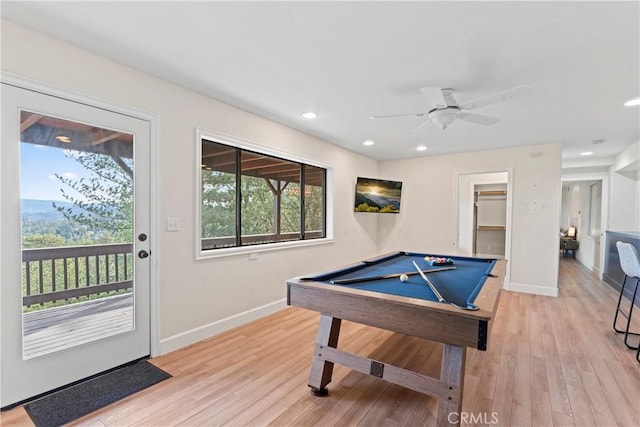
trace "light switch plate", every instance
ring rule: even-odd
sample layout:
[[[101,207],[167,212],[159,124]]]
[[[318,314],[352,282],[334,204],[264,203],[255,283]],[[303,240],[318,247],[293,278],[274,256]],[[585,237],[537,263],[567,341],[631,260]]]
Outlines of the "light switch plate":
[[[166,220],[166,231],[179,231],[181,227],[180,224],[180,218],[176,217],[167,217]]]

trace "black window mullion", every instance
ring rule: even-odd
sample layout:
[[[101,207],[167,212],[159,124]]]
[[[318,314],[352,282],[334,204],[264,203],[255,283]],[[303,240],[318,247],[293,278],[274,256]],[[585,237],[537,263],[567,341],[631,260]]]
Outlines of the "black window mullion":
[[[322,238],[326,237],[326,209],[327,201],[326,197],[327,193],[326,172],[326,170],[323,170],[323,177],[322,182],[323,180],[322,189],[322,199],[323,197],[322,204]]]
[[[282,205],[281,207],[282,199],[282,192],[283,188],[284,188],[280,179],[276,179],[276,191],[274,195],[274,223],[275,241],[280,241],[282,232],[281,227],[281,213]]]
[[[305,165],[300,163],[300,210],[301,208],[300,217],[300,240],[305,240],[305,233],[306,229],[305,222],[305,198],[306,180]]]
[[[242,231],[241,224],[242,212],[241,214],[242,206],[242,200],[241,181],[242,177],[241,170],[241,150],[237,148],[235,153],[236,161],[236,246],[238,247],[242,245]]]

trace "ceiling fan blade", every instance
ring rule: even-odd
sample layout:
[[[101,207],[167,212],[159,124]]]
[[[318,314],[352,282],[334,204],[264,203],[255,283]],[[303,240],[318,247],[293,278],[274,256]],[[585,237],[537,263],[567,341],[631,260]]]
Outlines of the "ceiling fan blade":
[[[384,115],[376,115],[370,116],[370,119],[388,118],[407,117],[422,117],[427,115],[429,113],[423,112],[422,113],[404,114]]]
[[[453,106],[457,108],[458,104],[453,95],[454,92],[453,89],[448,88],[446,89],[442,89],[442,94],[447,106],[449,107]]]
[[[427,120],[412,130],[412,134],[413,133],[426,126],[430,125],[432,122],[432,120],[431,119],[427,119]]]
[[[461,106],[461,109],[466,110],[471,110],[477,108],[510,100],[514,97],[524,94],[530,90],[530,86],[523,85],[490,95],[465,104]]]
[[[434,87],[424,87],[419,89],[426,100],[428,104],[434,107],[447,107],[447,101],[444,94],[442,89]]]
[[[487,126],[492,125],[498,122],[499,120],[498,118],[482,115],[472,113],[460,112],[457,117],[458,119],[470,122]]]

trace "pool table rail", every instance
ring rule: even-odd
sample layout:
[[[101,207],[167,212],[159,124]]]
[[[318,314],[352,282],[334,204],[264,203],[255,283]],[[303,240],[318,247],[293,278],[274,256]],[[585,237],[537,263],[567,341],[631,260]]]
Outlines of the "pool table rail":
[[[490,327],[496,311],[503,282],[506,261],[499,260],[492,271],[493,278],[489,276],[474,302],[480,309],[476,311],[464,310],[449,304],[409,297],[387,294],[371,291],[296,278],[287,281],[287,304],[316,311],[326,315],[435,341],[486,350]]]

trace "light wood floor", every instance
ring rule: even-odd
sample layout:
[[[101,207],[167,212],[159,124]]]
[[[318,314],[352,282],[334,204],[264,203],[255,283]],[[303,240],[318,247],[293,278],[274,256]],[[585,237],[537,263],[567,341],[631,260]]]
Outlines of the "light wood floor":
[[[306,385],[319,314],[295,308],[289,308],[271,316],[153,360],[156,365],[172,374],[173,378],[79,420],[76,425],[99,426],[160,425],[299,426],[363,425],[368,426],[435,426],[435,400],[418,393],[336,366],[328,397],[320,398],[311,395]],[[464,390],[463,410],[475,416],[475,422],[462,425],[542,426],[636,426],[640,424],[640,365],[635,359],[635,352],[624,348],[621,336],[612,331],[611,324],[618,293],[573,259],[562,259],[560,267],[560,297],[553,298],[504,291],[487,352],[468,350]],[[345,321],[338,347],[436,376],[439,371],[441,345]],[[21,407],[2,414],[2,425],[31,425],[28,417]]]

